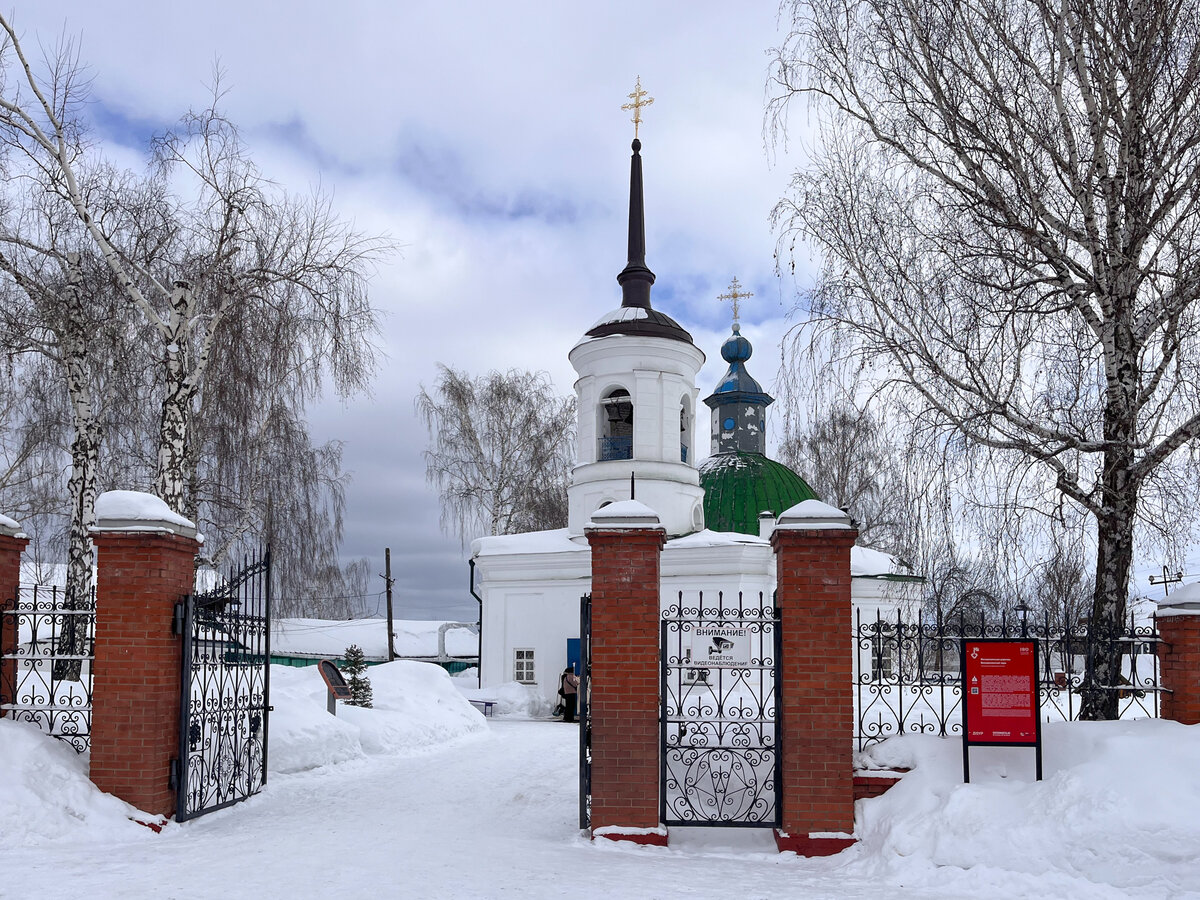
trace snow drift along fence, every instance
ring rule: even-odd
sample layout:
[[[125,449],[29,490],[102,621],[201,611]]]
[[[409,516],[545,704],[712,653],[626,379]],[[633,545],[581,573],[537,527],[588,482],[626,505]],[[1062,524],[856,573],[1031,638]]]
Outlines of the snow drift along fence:
[[[1022,623],[1018,617],[1001,615],[990,620],[983,614],[966,614],[935,622],[906,622],[901,619],[863,618],[859,610],[855,620],[855,673],[856,737],[858,750],[896,734],[962,735],[962,699],[960,643],[963,638],[1036,638],[1039,643],[1039,695],[1043,721],[1076,719],[1081,706],[1080,689],[1088,659],[1102,647],[1083,626],[1067,630],[1053,628],[1047,616]],[[1117,687],[1120,718],[1159,717],[1161,688],[1157,652],[1159,636],[1151,626],[1136,626],[1132,618],[1115,641],[1120,647],[1122,667],[1121,683]]]

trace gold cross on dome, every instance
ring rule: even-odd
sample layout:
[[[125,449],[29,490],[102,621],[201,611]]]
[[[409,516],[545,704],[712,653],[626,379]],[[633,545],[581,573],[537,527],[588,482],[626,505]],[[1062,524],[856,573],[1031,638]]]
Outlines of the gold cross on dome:
[[[733,313],[733,331],[739,331],[740,327],[739,319],[740,311],[740,307],[739,300],[754,296],[753,292],[743,291],[738,280],[735,276],[731,282],[728,289],[728,293],[719,295],[717,299],[721,301],[731,301]]]
[[[641,109],[654,103],[654,98],[649,96],[647,92],[642,89],[639,74],[636,85],[635,91],[627,95],[634,102],[621,105],[622,110],[634,110],[634,115],[631,121],[635,124],[635,140],[638,136],[638,131],[641,120]]]

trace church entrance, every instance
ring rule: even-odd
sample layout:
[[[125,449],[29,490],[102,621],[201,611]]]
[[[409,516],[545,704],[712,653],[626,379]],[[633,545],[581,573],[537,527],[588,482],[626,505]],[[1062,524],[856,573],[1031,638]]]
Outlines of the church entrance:
[[[730,597],[700,593],[693,602],[681,596],[662,616],[661,752],[661,822],[666,825],[779,827],[781,822],[778,792],[782,782],[778,723],[781,644],[780,620],[772,604],[762,595]]]

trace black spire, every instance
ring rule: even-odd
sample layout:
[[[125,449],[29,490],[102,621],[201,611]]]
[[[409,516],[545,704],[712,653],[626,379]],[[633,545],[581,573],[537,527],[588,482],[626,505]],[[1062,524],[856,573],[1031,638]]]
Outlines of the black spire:
[[[650,301],[650,290],[656,275],[645,265],[645,237],[641,156],[641,142],[635,137],[632,145],[627,266],[616,276],[623,292],[621,308],[611,313],[586,332],[587,337],[600,337],[616,335],[660,337],[692,343],[690,334],[666,314],[652,309]]]
[[[629,213],[628,248],[628,259],[626,267],[618,274],[617,279],[622,289],[622,306],[650,309],[650,289],[655,280],[655,275],[645,264],[645,239],[642,164],[640,155],[641,143],[636,137],[632,143]]]

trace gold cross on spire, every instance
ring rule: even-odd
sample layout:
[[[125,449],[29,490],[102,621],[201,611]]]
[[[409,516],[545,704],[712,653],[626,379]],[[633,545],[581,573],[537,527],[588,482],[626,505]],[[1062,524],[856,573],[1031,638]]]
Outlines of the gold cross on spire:
[[[634,115],[631,121],[635,124],[635,140],[638,136],[638,131],[641,120],[641,109],[654,103],[654,98],[649,96],[647,92],[642,89],[639,74],[636,85],[635,90],[627,96],[634,102],[621,105],[622,110],[634,110]]]
[[[733,313],[733,330],[740,333],[740,325],[739,321],[740,309],[739,300],[755,296],[752,292],[742,291],[738,279],[734,277],[729,286],[728,293],[719,295],[717,299],[721,301],[731,301]]]

